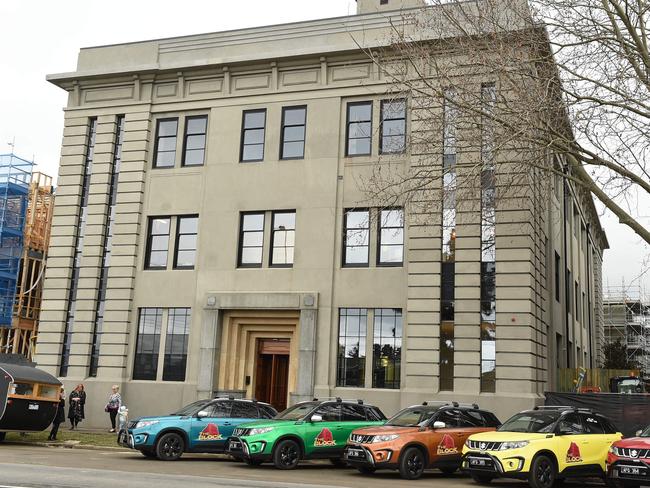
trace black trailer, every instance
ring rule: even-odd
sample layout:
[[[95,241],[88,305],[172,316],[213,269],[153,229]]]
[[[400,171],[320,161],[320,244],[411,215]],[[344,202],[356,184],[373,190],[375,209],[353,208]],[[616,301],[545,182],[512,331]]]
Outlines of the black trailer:
[[[36,432],[45,430],[52,422],[57,412],[62,384],[57,378],[35,367],[25,364],[0,363],[0,441],[4,439],[6,432],[10,431],[29,432]]]

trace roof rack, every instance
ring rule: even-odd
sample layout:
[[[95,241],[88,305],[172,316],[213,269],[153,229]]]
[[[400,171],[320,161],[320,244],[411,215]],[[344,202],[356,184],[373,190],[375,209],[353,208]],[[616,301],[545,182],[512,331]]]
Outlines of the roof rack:
[[[451,403],[447,401],[423,401],[421,405],[423,406],[432,405],[451,405]]]
[[[569,410],[585,412],[593,412],[593,409],[589,408],[572,406],[535,406],[533,410]]]
[[[314,397],[312,401],[323,401],[334,400],[338,403],[345,402],[354,402],[360,405],[364,405],[364,400],[362,399],[346,399],[339,397],[322,397],[318,398]]]
[[[476,403],[464,403],[444,401],[425,401],[421,404],[424,406],[437,404],[443,406],[451,406],[455,408],[461,407],[466,408],[479,409],[479,405]]]

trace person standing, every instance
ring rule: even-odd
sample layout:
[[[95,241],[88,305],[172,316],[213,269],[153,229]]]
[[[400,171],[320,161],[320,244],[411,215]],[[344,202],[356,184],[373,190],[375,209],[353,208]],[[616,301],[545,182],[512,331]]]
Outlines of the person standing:
[[[121,396],[119,392],[119,385],[113,385],[111,393],[109,396],[108,402],[106,406],[105,411],[109,413],[111,425],[112,427],[109,432],[114,433],[116,430],[116,418],[122,404]]]
[[[74,430],[85,417],[84,413],[84,408],[86,397],[83,384],[78,384],[69,396],[69,404],[68,417],[71,423],[71,430]]]
[[[52,424],[52,428],[48,438],[48,440],[55,441],[57,436],[60,424],[65,422],[65,401],[66,395],[64,389],[61,389],[60,394],[60,400],[57,408],[57,412]]]

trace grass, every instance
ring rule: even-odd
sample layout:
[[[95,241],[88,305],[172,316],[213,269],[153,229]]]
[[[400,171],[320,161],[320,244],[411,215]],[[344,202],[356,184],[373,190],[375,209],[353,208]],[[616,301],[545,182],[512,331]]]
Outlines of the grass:
[[[56,444],[63,444],[67,441],[76,441],[81,445],[85,445],[101,447],[118,447],[116,434],[110,433],[105,433],[76,431],[69,431],[67,426],[62,425],[58,433]],[[7,433],[6,442],[37,443],[48,442],[49,430],[33,433],[27,433],[22,437],[20,433],[14,432]]]

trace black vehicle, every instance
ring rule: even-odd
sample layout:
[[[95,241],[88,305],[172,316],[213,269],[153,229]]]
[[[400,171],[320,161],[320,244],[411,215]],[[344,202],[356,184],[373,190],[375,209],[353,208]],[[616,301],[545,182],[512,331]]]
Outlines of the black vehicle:
[[[22,364],[0,363],[0,441],[4,440],[7,431],[32,432],[43,431],[51,424],[57,412],[62,383],[53,376],[27,363]]]

